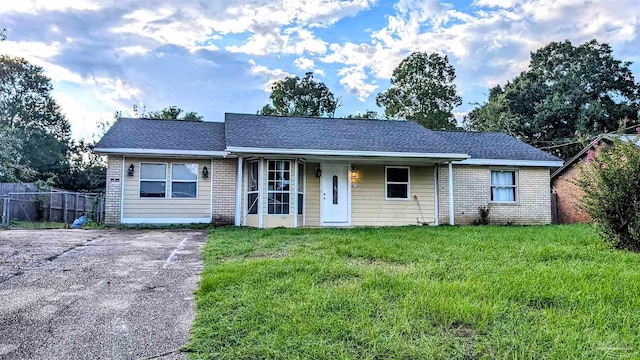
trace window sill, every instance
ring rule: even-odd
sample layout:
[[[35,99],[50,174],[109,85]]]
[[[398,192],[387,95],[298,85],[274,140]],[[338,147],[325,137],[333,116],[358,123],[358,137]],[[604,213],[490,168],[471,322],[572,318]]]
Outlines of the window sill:
[[[385,198],[385,200],[390,201],[409,201],[412,199],[408,198]]]
[[[520,205],[519,202],[516,201],[512,202],[504,202],[493,201],[489,202],[489,205],[496,206],[516,206]]]

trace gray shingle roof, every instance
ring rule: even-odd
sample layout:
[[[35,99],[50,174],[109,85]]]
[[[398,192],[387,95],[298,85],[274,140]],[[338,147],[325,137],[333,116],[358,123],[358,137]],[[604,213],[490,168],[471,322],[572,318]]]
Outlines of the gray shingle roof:
[[[121,118],[115,123],[97,144],[95,148],[110,149],[116,148],[139,149],[152,149],[198,151],[225,151],[224,122],[204,122],[176,120],[158,120]]]
[[[434,133],[413,122],[405,121],[363,120],[316,118],[286,117],[239,114],[225,114],[227,147],[242,147],[284,149],[298,149],[360,151],[428,153],[456,153],[449,143]]]
[[[294,149],[420,153],[467,154],[473,159],[489,159],[551,161],[562,161],[557,158],[505,134],[455,131],[430,131],[411,121],[363,120],[265,116],[245,114],[225,114],[225,123],[166,120],[132,119],[123,118],[116,122],[95,147],[99,149],[147,149],[186,151],[220,152],[237,147],[271,149]]]
[[[443,131],[435,131],[436,134],[450,143],[459,151],[469,154],[471,158],[482,159],[528,160],[535,161],[563,161],[558,158],[512,137],[502,133],[490,132]]]

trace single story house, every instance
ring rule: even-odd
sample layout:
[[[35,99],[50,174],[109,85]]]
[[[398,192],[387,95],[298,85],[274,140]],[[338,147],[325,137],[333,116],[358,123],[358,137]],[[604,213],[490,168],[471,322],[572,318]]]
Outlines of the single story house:
[[[493,222],[528,224],[545,224],[550,222],[550,169],[562,166],[561,160],[504,134],[454,131],[431,131],[411,121],[358,120],[226,114],[224,122],[200,122],[169,120],[119,119],[96,145],[95,152],[107,156],[106,221],[111,224],[223,223],[264,228],[279,227],[360,226],[464,224],[473,222],[478,216],[478,207],[489,205]]]
[[[587,223],[591,221],[590,217],[580,206],[580,202],[584,194],[582,190],[576,183],[580,176],[580,164],[585,161],[590,150],[595,150],[594,145],[601,146],[606,146],[612,144],[617,134],[601,134],[575,156],[569,160],[560,168],[554,171],[551,176],[551,184],[552,192],[556,197],[557,223]],[[619,139],[626,142],[631,141],[637,141],[637,135],[622,135]]]

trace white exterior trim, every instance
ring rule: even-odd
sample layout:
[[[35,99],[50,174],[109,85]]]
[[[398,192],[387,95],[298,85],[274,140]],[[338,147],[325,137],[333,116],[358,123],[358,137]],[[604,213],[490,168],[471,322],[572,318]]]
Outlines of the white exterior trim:
[[[95,148],[94,152],[98,153],[113,154],[138,154],[161,155],[182,155],[205,156],[226,156],[230,154],[225,151],[209,151],[187,150],[152,149],[123,148]]]
[[[122,224],[180,224],[203,223],[210,223],[212,219],[205,217],[203,218],[122,218],[121,221]]]
[[[439,197],[438,184],[439,180],[438,171],[438,166],[437,163],[434,167],[434,192],[435,214],[435,218],[434,225],[437,226],[439,225]]]
[[[121,186],[121,190],[120,211],[120,223],[124,222],[123,221],[124,215],[124,203],[125,191],[124,187],[125,179],[125,168],[126,160],[125,162],[126,157],[124,156],[123,156],[122,161],[122,165]]]
[[[243,167],[243,157],[239,155],[238,159],[237,170],[236,189],[235,212],[235,217],[234,222],[235,226],[240,226],[241,224],[242,208],[241,210],[242,196],[242,189]]]
[[[423,153],[401,152],[360,151],[338,150],[295,149],[262,148],[248,147],[227,147],[227,151],[230,153],[234,152],[239,153],[272,154],[303,155],[322,155],[345,156],[367,156],[390,157],[421,158],[426,158],[447,159],[451,158],[458,159],[467,159],[471,156],[467,154],[455,153]]]
[[[209,174],[210,197],[210,201],[209,210],[210,215],[209,217],[211,222],[213,222],[213,204],[214,198],[213,194],[214,190],[214,185],[213,181],[214,173],[213,175],[214,170],[214,166],[213,157],[210,161]]]
[[[543,167],[560,167],[563,165],[563,161],[545,161],[523,160],[496,159],[468,159],[461,161],[456,161],[454,165],[483,165],[506,166],[520,166]]]
[[[303,215],[302,213],[303,219],[303,226],[306,226],[306,222],[307,204],[307,173],[306,169],[307,165],[306,162],[303,162],[303,195]]]
[[[384,195],[386,201],[410,201],[411,199],[410,185],[411,181],[410,168],[409,166],[385,166],[385,180]],[[401,184],[399,185],[406,184],[403,182],[388,182],[388,178],[387,174],[389,168],[407,169],[408,181],[406,182],[407,188],[407,198],[389,198],[387,188],[389,184]]]
[[[258,192],[258,228],[264,228],[264,198],[263,200],[265,188],[264,187],[265,178],[264,173],[264,159],[259,157],[258,169],[259,173],[258,178],[259,185]]]
[[[451,225],[455,225],[454,214],[454,198],[453,183],[454,185],[453,176],[453,167],[452,162],[448,162],[448,178],[449,206],[449,224]]]
[[[291,198],[295,198],[295,205],[293,223],[293,228],[297,228],[298,226],[298,213],[297,209],[299,205],[298,202],[298,195],[299,191],[298,190],[300,185],[298,181],[299,170],[298,167],[298,159],[296,158],[293,163],[295,167],[294,175],[292,176],[295,176],[295,181],[296,185],[294,190],[293,188],[293,195],[290,195]]]

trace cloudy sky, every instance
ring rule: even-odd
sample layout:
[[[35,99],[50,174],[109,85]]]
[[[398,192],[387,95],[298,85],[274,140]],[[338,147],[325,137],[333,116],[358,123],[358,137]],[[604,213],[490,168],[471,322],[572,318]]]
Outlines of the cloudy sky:
[[[617,58],[634,62],[633,71],[640,78],[640,14],[639,0],[425,0],[180,0],[2,0],[0,4],[0,28],[7,28],[8,41],[0,42],[0,53],[23,57],[43,67],[54,82],[55,96],[71,123],[74,137],[92,137],[97,120],[112,118],[115,110],[130,113],[133,104],[143,105],[152,110],[174,105],[203,114],[208,121],[222,121],[224,112],[254,112],[267,103],[269,84],[288,75],[313,71],[343,102],[336,115],[341,116],[367,109],[379,110],[375,104],[375,95],[388,87],[391,73],[400,60],[413,51],[441,52],[448,55],[458,74],[457,85],[465,103],[455,111],[458,119],[473,107],[471,103],[485,100],[488,87],[511,79],[527,66],[530,53],[552,41],[570,40],[578,44],[594,38],[611,44]]]

